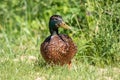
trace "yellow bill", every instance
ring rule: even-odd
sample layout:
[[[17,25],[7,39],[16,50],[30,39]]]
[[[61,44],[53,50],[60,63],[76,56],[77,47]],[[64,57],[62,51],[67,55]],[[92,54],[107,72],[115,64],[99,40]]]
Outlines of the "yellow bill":
[[[69,26],[64,22],[63,21],[59,24],[60,26],[61,27],[65,29],[71,29],[70,26]]]

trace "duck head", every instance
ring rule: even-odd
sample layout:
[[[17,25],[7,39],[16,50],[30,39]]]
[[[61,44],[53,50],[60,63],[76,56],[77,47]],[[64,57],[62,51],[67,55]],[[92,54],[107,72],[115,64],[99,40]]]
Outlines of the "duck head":
[[[60,15],[54,15],[50,17],[49,24],[49,28],[51,35],[58,34],[58,28],[61,27],[65,29],[70,29],[70,27],[65,23]]]

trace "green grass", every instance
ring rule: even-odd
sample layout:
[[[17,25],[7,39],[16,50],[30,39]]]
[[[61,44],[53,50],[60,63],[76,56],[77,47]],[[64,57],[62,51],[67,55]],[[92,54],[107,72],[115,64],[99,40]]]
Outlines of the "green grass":
[[[81,1],[79,0],[59,0],[61,1],[55,0],[42,0],[44,1],[38,0],[23,0],[19,1],[15,0],[1,0],[0,3],[0,80],[56,80],[119,80],[120,78],[120,2],[117,0],[98,1],[88,0]],[[78,51],[72,62],[74,63],[69,71],[66,65],[62,67],[60,66],[51,66],[46,64],[40,54],[40,45],[45,38],[49,35],[48,27],[49,17],[54,14],[58,14],[61,15],[68,24],[72,27],[72,31],[68,31],[61,29],[60,28],[60,33],[68,34],[71,38],[72,37],[78,48]]]
[[[18,60],[20,61],[16,61],[13,59],[7,59],[2,62],[1,63],[0,67],[1,71],[0,79],[3,80],[22,80],[20,79],[27,80],[41,80],[39,79],[46,80],[119,80],[120,76],[120,72],[119,68],[113,67],[115,68],[108,66],[104,68],[96,67],[91,65],[80,63],[74,63],[71,69],[69,71],[66,66],[62,67],[58,66],[51,67],[48,65],[43,64],[43,62],[40,63],[42,64],[38,64],[40,65],[34,63],[34,61],[28,62],[30,61],[24,60],[22,61]],[[26,59],[28,59],[27,57]]]

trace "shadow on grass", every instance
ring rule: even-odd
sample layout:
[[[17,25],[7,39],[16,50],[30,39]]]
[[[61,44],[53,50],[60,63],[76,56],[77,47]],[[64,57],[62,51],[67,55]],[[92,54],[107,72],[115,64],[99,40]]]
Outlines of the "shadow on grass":
[[[62,70],[68,70],[68,66],[66,65],[62,65],[64,66],[50,64],[46,63],[42,57],[40,56],[38,56],[38,60],[34,63],[34,67],[36,71],[46,70],[44,71],[48,70],[47,71],[51,70],[55,71],[54,70],[56,71],[57,69],[57,71]]]
[[[44,61],[40,55],[39,54],[38,58],[34,64],[36,67],[42,68],[47,67],[48,64]]]

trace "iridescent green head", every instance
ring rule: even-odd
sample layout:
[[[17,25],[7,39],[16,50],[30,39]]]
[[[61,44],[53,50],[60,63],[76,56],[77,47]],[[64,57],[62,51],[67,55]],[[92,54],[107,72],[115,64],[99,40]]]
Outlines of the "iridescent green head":
[[[65,29],[70,29],[70,27],[65,23],[60,15],[54,15],[50,17],[49,26],[49,28],[51,35],[58,34],[58,28],[61,27]]]

